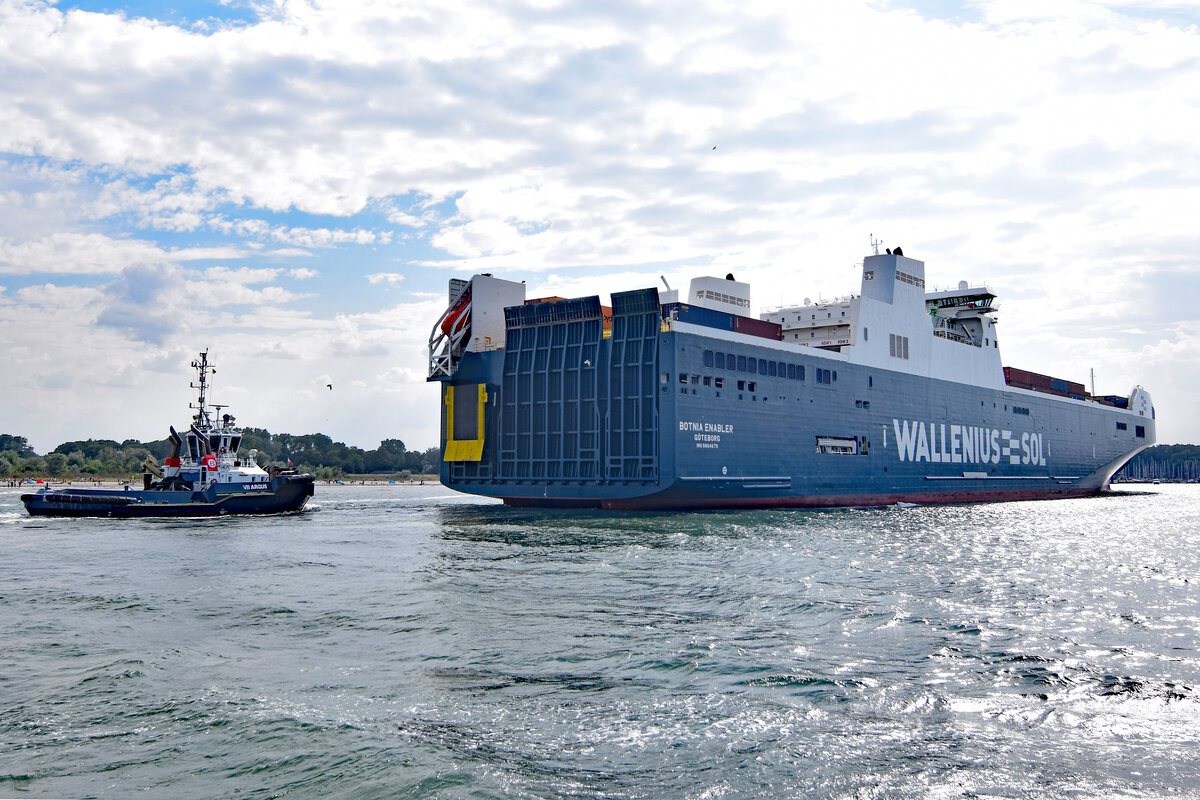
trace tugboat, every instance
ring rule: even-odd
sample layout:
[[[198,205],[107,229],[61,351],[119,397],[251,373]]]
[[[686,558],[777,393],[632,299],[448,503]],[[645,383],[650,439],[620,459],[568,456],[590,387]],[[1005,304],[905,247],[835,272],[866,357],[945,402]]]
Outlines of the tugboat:
[[[291,469],[262,469],[256,462],[257,451],[252,449],[243,457],[239,453],[242,437],[231,414],[220,412],[225,406],[207,403],[208,375],[215,372],[204,350],[192,364],[199,378],[190,385],[199,392],[198,402],[189,406],[196,411],[188,430],[182,436],[170,426],[171,453],[161,468],[151,455],[143,464],[143,486],[140,490],[76,489],[46,489],[20,496],[30,515],[108,517],[199,517],[238,514],[269,514],[301,510],[314,492],[314,476]]]

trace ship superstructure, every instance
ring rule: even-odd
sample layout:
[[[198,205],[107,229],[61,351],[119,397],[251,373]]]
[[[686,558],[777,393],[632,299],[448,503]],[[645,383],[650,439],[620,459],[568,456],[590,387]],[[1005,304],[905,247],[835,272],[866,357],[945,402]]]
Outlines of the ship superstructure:
[[[1127,459],[1155,441],[1154,411],[1148,392],[1137,386],[1126,395],[1093,397],[1076,384],[1001,365],[994,295],[988,288],[961,283],[954,291],[927,291],[923,261],[892,252],[864,257],[860,292],[847,298],[772,309],[757,318],[750,316],[750,287],[732,276],[696,278],[681,303],[675,293],[648,289],[612,293],[611,308],[596,298],[525,300],[524,285],[486,275],[452,283],[449,305],[431,334],[429,380],[442,384],[443,482],[452,488],[501,498],[511,504],[649,508],[868,505],[1071,496],[1101,491]]]

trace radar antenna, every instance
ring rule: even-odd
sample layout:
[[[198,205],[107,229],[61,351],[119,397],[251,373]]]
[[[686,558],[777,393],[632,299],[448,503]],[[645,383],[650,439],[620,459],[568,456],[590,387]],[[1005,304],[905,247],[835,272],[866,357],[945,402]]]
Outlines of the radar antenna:
[[[879,255],[879,247],[883,244],[883,240],[877,239],[870,233],[870,245],[873,247],[874,255]]]

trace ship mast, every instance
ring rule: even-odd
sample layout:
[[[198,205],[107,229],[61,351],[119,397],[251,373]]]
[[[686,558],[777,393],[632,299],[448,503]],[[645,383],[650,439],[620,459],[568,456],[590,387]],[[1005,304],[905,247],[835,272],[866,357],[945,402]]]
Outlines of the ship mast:
[[[193,417],[199,430],[208,430],[211,426],[206,402],[207,377],[210,367],[207,358],[207,350],[201,352],[199,358],[190,364],[197,372],[199,381],[190,383],[191,388],[199,390],[198,404],[189,404],[189,408],[196,409],[198,413]]]

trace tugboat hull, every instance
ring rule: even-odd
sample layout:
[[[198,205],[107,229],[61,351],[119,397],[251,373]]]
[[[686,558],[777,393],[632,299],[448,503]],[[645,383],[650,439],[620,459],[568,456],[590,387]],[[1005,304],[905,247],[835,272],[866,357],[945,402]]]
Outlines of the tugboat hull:
[[[146,517],[201,517],[231,515],[286,513],[301,510],[314,492],[314,477],[306,474],[277,476],[268,482],[249,485],[262,488],[249,489],[243,484],[215,484],[202,491],[140,490],[119,491],[86,489],[46,490],[20,496],[29,514],[37,516],[103,517],[127,518]]]

